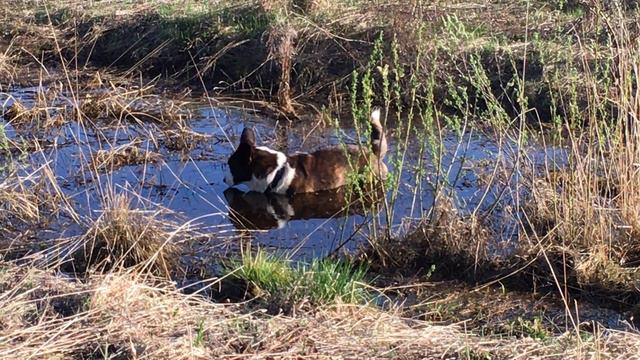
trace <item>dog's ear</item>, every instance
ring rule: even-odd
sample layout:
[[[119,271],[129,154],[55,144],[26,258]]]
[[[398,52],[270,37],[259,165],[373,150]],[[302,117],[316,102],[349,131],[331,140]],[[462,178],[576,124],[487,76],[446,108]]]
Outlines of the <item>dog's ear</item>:
[[[245,127],[241,135],[240,142],[240,144],[246,144],[250,146],[255,146],[255,134],[253,128],[247,127]]]

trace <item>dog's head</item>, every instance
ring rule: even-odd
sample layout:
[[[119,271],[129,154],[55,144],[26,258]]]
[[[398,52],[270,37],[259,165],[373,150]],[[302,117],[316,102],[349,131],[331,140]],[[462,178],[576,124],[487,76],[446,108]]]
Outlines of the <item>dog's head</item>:
[[[282,167],[287,160],[286,155],[268,148],[260,146],[256,146],[256,139],[255,134],[252,128],[245,128],[241,134],[240,143],[235,151],[228,160],[228,166],[224,181],[229,187],[243,184],[247,185],[252,191],[264,192],[275,176],[278,169]]]

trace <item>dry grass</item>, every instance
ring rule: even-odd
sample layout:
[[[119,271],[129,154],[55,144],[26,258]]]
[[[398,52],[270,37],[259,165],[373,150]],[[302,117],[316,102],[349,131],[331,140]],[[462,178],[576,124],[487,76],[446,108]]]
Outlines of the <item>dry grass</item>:
[[[16,177],[4,179],[0,186],[0,204],[3,204],[0,208],[0,219],[17,218],[26,221],[39,221],[41,212],[40,209],[43,204],[37,193],[27,187],[26,182]]]
[[[170,150],[174,151],[187,152],[193,150],[200,144],[214,140],[211,135],[203,134],[191,130],[188,126],[181,124],[176,124],[175,128],[163,130],[163,136],[161,140],[164,145]]]
[[[172,126],[176,123],[182,123],[190,117],[190,113],[186,108],[187,104],[183,102],[166,100],[156,95],[149,94],[153,86],[149,85],[138,89],[123,88],[113,84],[105,85],[98,77],[98,82],[92,85],[92,89],[86,89],[90,92],[81,99],[79,108],[81,113],[92,121],[100,120],[119,123],[125,121],[138,122],[152,122],[167,126]]]
[[[15,100],[12,106],[5,112],[4,117],[15,127],[21,130],[32,131],[41,129],[46,130],[54,127],[58,127],[66,123],[66,119],[60,108],[49,106],[46,102],[46,98],[39,93],[38,100],[31,108],[27,107],[18,100]]]
[[[12,106],[3,114],[6,120],[15,127],[23,131],[46,130],[59,127],[67,123],[70,119],[87,120],[92,124],[103,122],[111,124],[119,124],[123,122],[143,123],[148,122],[154,123],[167,128],[172,128],[176,126],[185,127],[185,121],[191,117],[191,113],[187,106],[187,102],[176,100],[168,100],[158,95],[152,94],[153,85],[139,88],[128,83],[124,86],[120,86],[113,83],[105,84],[99,73],[94,78],[87,81],[86,86],[82,91],[83,95],[79,97],[77,107],[62,83],[54,83],[44,91],[38,91],[35,101],[31,106],[24,105],[19,99],[14,99]]]
[[[16,66],[15,61],[17,56],[15,55],[14,51],[10,45],[3,51],[5,52],[0,52],[0,91],[3,91],[5,86],[12,83],[14,78],[16,75]]]
[[[226,305],[213,303],[197,295],[184,295],[168,282],[129,273],[116,273],[92,276],[84,283],[62,279],[37,269],[2,263],[0,267],[0,306],[0,355],[4,358],[45,358],[121,356],[125,358],[178,359],[235,357],[268,358],[276,357],[315,358],[437,358],[450,356],[460,358],[506,357],[585,359],[594,356],[604,359],[620,359],[637,354],[640,349],[640,337],[636,334],[597,329],[590,340],[579,341],[569,334],[547,343],[526,338],[522,339],[483,338],[465,332],[461,326],[435,326],[419,321],[406,319],[370,307],[338,305],[295,316],[269,316],[258,310],[251,311],[246,305]]]
[[[65,211],[74,217],[75,215],[69,205],[68,201],[61,190],[51,169],[46,165],[28,174],[20,176],[15,173],[10,173],[6,175],[0,183],[0,221],[5,222],[13,222],[15,226],[19,222],[33,224],[41,221],[44,214],[50,216]]]
[[[458,261],[462,266],[489,261],[487,246],[492,234],[476,215],[462,216],[454,205],[453,200],[443,195],[439,199],[431,210],[431,213],[423,218],[412,233],[402,238],[381,238],[372,243],[372,250],[374,257],[374,263],[382,268],[397,269],[404,272],[419,269],[425,270],[439,257],[447,258],[445,262],[451,264]]]
[[[588,66],[610,66],[612,70],[599,74],[587,70],[580,80],[588,85],[583,89],[586,105],[578,111],[575,104],[564,110],[566,115],[559,124],[567,134],[568,164],[563,171],[547,171],[524,182],[530,192],[527,202],[523,203],[525,217],[522,225],[527,231],[522,240],[534,246],[544,242],[558,248],[561,252],[571,254],[579,281],[589,284],[597,284],[604,288],[623,288],[637,293],[638,282],[636,274],[640,251],[637,240],[640,233],[640,197],[640,173],[637,168],[640,161],[640,132],[638,132],[640,100],[636,90],[638,74],[637,63],[640,53],[635,36],[636,28],[625,25],[623,13],[599,14],[605,22],[619,21],[623,26],[606,29],[615,43],[601,59],[591,60],[596,63]],[[582,64],[588,64],[586,57]]]
[[[562,254],[561,257],[571,259],[571,269],[575,271],[576,279],[579,284],[599,287],[610,290],[635,291],[639,283],[638,268],[633,265],[629,268],[628,261],[635,263],[640,253],[640,249],[637,245],[634,227],[621,214],[625,209],[601,194],[596,183],[580,184],[568,179],[561,185],[553,186],[543,181],[537,182],[531,198],[524,207],[526,226],[529,230],[530,236],[523,236],[521,241],[526,241],[530,247],[542,246],[549,253]]]
[[[435,326],[371,307],[351,306],[321,306],[293,317],[267,315],[248,304],[220,305],[201,297],[184,295],[168,282],[150,276],[146,270],[170,276],[180,255],[176,243],[178,225],[165,220],[162,212],[133,208],[130,196],[106,194],[102,211],[79,242],[85,248],[80,261],[107,274],[93,275],[87,272],[87,284],[71,281],[31,267],[0,263],[0,356],[11,358],[107,357],[113,355],[129,358],[299,357],[396,358],[440,357],[469,358],[631,358],[640,352],[640,341],[636,333],[611,331],[595,325],[592,332],[569,332],[544,342],[530,339],[484,337],[464,330],[464,326]],[[563,126],[572,130],[570,146],[575,159],[558,180],[548,174],[521,181],[528,191],[527,203],[516,204],[528,218],[522,226],[521,244],[536,257],[547,251],[566,255],[579,284],[600,284],[612,289],[637,290],[636,269],[624,267],[629,263],[637,267],[640,228],[637,113],[637,43],[630,43],[628,34],[619,34],[621,47],[611,53],[615,87],[603,94],[601,80],[581,73],[575,91],[565,83],[557,103],[563,105],[563,116],[588,116],[585,128],[576,129],[574,121]],[[292,113],[295,83],[307,92],[303,79],[309,79],[309,93],[319,93],[324,81],[337,87],[369,55],[371,34],[381,26],[399,30],[401,57],[406,65],[415,60],[418,26],[427,25],[426,48],[433,51],[454,50],[441,58],[426,56],[413,70],[429,73],[434,66],[439,79],[458,71],[468,71],[470,52],[489,50],[483,61],[509,55],[504,63],[526,59],[528,54],[491,50],[486,28],[504,21],[518,31],[509,35],[521,42],[522,29],[545,31],[546,19],[532,28],[525,24],[521,5],[498,6],[501,2],[477,2],[433,5],[415,1],[405,8],[386,1],[366,9],[355,6],[331,21],[322,18],[348,5],[319,1],[294,1],[291,6],[311,15],[270,24],[269,50],[280,67],[280,75],[261,83],[263,73],[256,71],[261,87],[277,88],[280,107]],[[16,128],[49,128],[59,126],[68,118],[95,123],[152,122],[164,128],[168,148],[191,149],[194,141],[208,140],[190,131],[184,121],[189,117],[187,103],[167,101],[152,94],[149,86],[122,86],[98,77],[69,103],[69,94],[59,89],[40,95],[31,109],[18,102],[5,116]],[[460,260],[465,267],[488,260],[487,244],[493,234],[478,215],[462,216],[450,200],[440,195],[435,207],[413,236],[378,243],[374,261],[410,272],[420,267]],[[65,22],[65,6],[79,3],[59,2],[61,19],[53,18],[55,24],[16,29],[18,40],[31,37],[51,46],[52,35],[65,42],[64,49],[91,49],[122,24],[136,24],[143,12],[157,10],[151,2],[110,15],[111,27],[106,32],[99,23],[81,38],[74,21]],[[198,63],[212,54],[211,73],[229,83],[243,83],[249,70],[226,76],[240,57],[223,59],[222,55],[237,45],[210,50],[210,38],[187,32],[171,33],[170,39],[187,38],[180,50],[161,42],[156,49],[145,49],[143,58],[134,58],[131,51],[103,61],[107,63],[132,55],[132,73],[145,68],[141,65],[159,54],[197,56],[187,63]],[[43,218],[43,198],[21,180],[0,184],[0,217],[7,214],[32,222]],[[100,150],[92,157],[93,168],[112,169],[125,165],[159,161],[159,156],[132,143],[110,150]],[[617,106],[615,136],[602,133],[603,104]],[[0,76],[14,76],[15,54],[0,56]],[[586,105],[577,111],[569,104],[572,90],[583,95]],[[461,36],[449,40],[437,26],[452,26]],[[460,22],[469,21],[466,33],[451,16],[440,22],[442,15],[460,14]],[[542,69],[545,74],[564,70],[557,61]],[[592,49],[586,49],[583,58],[585,74],[589,71]],[[261,1],[266,12],[285,2]],[[29,55],[40,59],[42,48]],[[475,94],[491,100],[496,94]],[[234,37],[228,44],[245,44]],[[493,79],[486,89],[501,84]],[[174,22],[175,31],[185,30]],[[553,21],[563,15],[553,12]],[[127,2],[110,2],[125,7]],[[555,33],[566,32],[560,25]]]
[[[295,28],[291,25],[286,23],[274,24],[269,30],[268,40],[267,44],[270,49],[270,58],[272,58],[277,62],[280,72],[280,79],[278,85],[277,97],[279,106],[284,113],[295,117],[295,112],[291,91],[291,73],[293,66],[294,57],[296,53],[295,43],[297,35]]]
[[[102,170],[113,171],[125,166],[130,165],[147,164],[160,162],[162,160],[162,156],[158,153],[143,149],[137,146],[135,141],[131,143],[126,144],[107,150],[99,150],[93,155],[91,167],[99,171]]]
[[[103,208],[99,217],[93,222],[81,241],[84,248],[82,258],[87,267],[94,266],[103,269],[137,266],[167,275],[176,270],[178,258],[177,236],[174,230],[179,227],[167,220],[162,219],[163,212],[159,210],[153,211],[132,208],[132,201],[124,194],[109,194],[103,198]]]

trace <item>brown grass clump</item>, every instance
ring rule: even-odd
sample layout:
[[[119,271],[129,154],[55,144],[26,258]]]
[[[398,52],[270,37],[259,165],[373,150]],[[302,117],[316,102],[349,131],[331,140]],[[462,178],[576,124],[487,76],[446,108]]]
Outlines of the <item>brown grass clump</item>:
[[[162,156],[158,153],[142,149],[133,143],[129,143],[107,150],[99,150],[93,155],[92,162],[92,168],[99,170],[105,170],[112,171],[124,166],[130,165],[155,163],[162,160]]]
[[[14,227],[19,223],[33,224],[44,220],[43,214],[51,215],[64,210],[74,218],[75,214],[71,208],[67,200],[59,187],[51,169],[47,167],[43,167],[31,173],[23,176],[12,173],[8,174],[0,183],[0,223],[5,222],[13,224]],[[0,224],[0,228],[6,227]]]
[[[419,269],[424,269],[434,263],[429,261],[438,259],[437,263],[465,267],[488,260],[487,251],[487,244],[490,237],[490,231],[474,216],[461,216],[450,198],[441,196],[432,209],[432,215],[424,217],[414,232],[400,239],[386,239],[378,241],[373,244],[373,250],[383,267],[397,268],[402,271],[409,271]]]
[[[619,239],[620,233],[615,229],[622,225],[620,217],[616,215],[615,211],[611,211],[613,205],[610,199],[599,194],[597,187],[596,179],[579,179],[580,174],[570,174],[559,184],[553,185],[542,180],[537,181],[532,192],[531,204],[525,204],[525,211],[528,211],[529,218],[538,234],[545,234],[561,243],[578,246],[588,246],[597,242],[606,243]]]
[[[12,180],[5,179],[0,185],[0,219],[18,218],[24,221],[38,221],[40,218],[40,209],[42,204],[36,192],[32,190],[27,189],[25,182],[14,176]]]
[[[490,235],[488,229],[482,226],[479,219],[474,216],[461,216],[454,204],[452,199],[443,197],[433,211],[433,215],[426,218],[419,228],[419,231],[427,242],[427,252],[439,249],[451,254],[459,254],[477,261],[481,261],[487,258],[487,243]],[[469,248],[469,241],[476,246]]]
[[[270,57],[276,60],[280,70],[280,76],[277,95],[278,103],[281,109],[285,114],[289,114],[295,116],[295,110],[293,105],[293,101],[291,97],[291,88],[290,81],[292,68],[296,51],[295,46],[295,41],[297,33],[293,26],[286,23],[273,25],[269,32],[268,45],[270,49]]]
[[[207,141],[211,141],[212,135],[202,134],[194,131],[184,124],[178,124],[175,129],[168,129],[163,131],[162,143],[170,150],[179,151],[190,151],[196,148],[200,144]]]
[[[60,126],[66,123],[64,115],[60,112],[55,111],[54,109],[39,101],[30,108],[21,103],[19,100],[15,100],[12,106],[5,112],[4,117],[16,128],[28,130],[39,129],[47,129]]]
[[[535,180],[532,186],[530,199],[523,206],[525,225],[529,235],[521,237],[522,246],[536,247],[541,246],[551,253],[561,253],[573,259],[570,266],[576,275],[576,279],[580,284],[601,287],[611,290],[635,290],[638,284],[637,268],[625,268],[627,263],[635,264],[640,257],[640,246],[636,243],[639,238],[637,204],[629,200],[637,196],[634,181],[619,181],[619,176],[610,171],[608,176],[600,175],[605,173],[589,167],[578,166],[574,169],[545,179]],[[610,170],[617,171],[626,167],[611,167]]]
[[[9,46],[4,52],[0,52],[0,91],[3,91],[5,85],[12,83],[13,80],[16,74],[16,65],[14,64],[16,57],[12,52],[11,46]]]
[[[132,209],[131,200],[123,194],[105,196],[102,212],[83,237],[84,247],[83,259],[86,266],[96,266],[102,269],[137,266],[167,275],[174,269],[178,259],[178,248],[175,242],[177,237],[170,230],[172,223],[161,220],[162,211],[151,212],[140,209]]]
[[[152,85],[137,89],[129,89],[113,85],[110,87],[100,87],[94,89],[80,100],[80,110],[82,114],[93,121],[100,120],[113,121],[151,122],[169,126],[176,123],[181,123],[191,115],[185,107],[186,103],[165,100],[155,95],[149,95]]]
[[[65,107],[61,105],[62,93],[62,85],[59,83],[54,83],[45,90],[37,90],[35,100],[30,108],[24,104],[19,99],[15,99],[12,105],[4,114],[5,119],[11,123],[16,128],[21,131],[32,132],[40,130],[47,130],[59,127],[65,124],[68,118]]]
[[[294,105],[291,95],[291,73],[293,66],[296,53],[296,40],[298,36],[298,32],[289,19],[289,13],[292,7],[304,10],[309,10],[311,5],[305,2],[297,1],[292,2],[288,0],[261,0],[260,4],[263,10],[275,19],[269,28],[267,33],[268,37],[267,42],[269,53],[268,60],[274,60],[279,69],[279,76],[277,96],[277,100],[281,111],[287,116],[296,116]]]
[[[625,268],[609,257],[609,251],[605,248],[592,248],[589,252],[578,257],[575,268],[577,279],[580,284],[604,287],[610,291],[636,289],[640,286],[640,271],[636,268]]]

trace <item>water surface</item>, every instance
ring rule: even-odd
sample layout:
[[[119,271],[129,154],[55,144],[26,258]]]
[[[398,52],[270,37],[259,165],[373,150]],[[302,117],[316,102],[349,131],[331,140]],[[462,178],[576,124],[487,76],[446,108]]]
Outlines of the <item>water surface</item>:
[[[63,191],[72,200],[74,209],[84,218],[95,218],[102,207],[101,200],[106,191],[125,192],[140,206],[148,208],[155,206],[164,207],[179,215],[180,221],[189,221],[201,232],[216,237],[236,237],[250,240],[255,244],[285,252],[299,258],[322,256],[335,251],[351,251],[366,243],[373,223],[387,225],[385,206],[352,200],[353,204],[346,209],[342,209],[344,194],[333,192],[300,196],[290,198],[260,194],[244,194],[242,187],[230,191],[223,181],[226,160],[232,151],[244,126],[254,126],[260,144],[287,152],[310,151],[323,146],[357,141],[354,130],[347,125],[338,130],[305,123],[282,127],[273,120],[255,113],[227,108],[215,108],[194,99],[188,125],[197,136],[192,139],[188,150],[177,150],[162,127],[154,122],[82,125],[74,121],[46,132],[2,122],[7,138],[14,140],[39,138],[41,146],[18,159],[21,173],[26,174],[44,164],[50,164]],[[477,132],[467,132],[462,137],[450,132],[441,139],[445,149],[441,163],[442,169],[447,169],[447,188],[461,214],[492,209],[500,218],[500,208],[495,203],[509,203],[517,190],[487,182],[497,161],[508,164],[514,161],[517,148],[513,142],[506,141],[500,144]],[[389,207],[393,212],[391,231],[398,235],[410,230],[413,223],[429,212],[434,200],[434,187],[439,176],[431,154],[422,150],[417,138],[411,141],[398,187],[397,200]],[[101,170],[96,182],[86,166],[99,150],[128,146],[131,142],[143,150],[161,154],[157,161],[132,164]],[[515,221],[497,222],[496,252],[509,247],[518,231]],[[22,88],[0,96],[0,103],[6,111],[16,98],[31,107],[37,94],[38,88]],[[527,147],[527,153],[535,166],[544,166],[560,149],[533,144]],[[53,237],[78,236],[84,230],[72,220],[63,216],[47,234]],[[389,158],[397,149],[393,134],[394,129],[389,129]],[[517,184],[518,173],[505,183]],[[392,161],[387,161],[391,171],[395,170]]]

